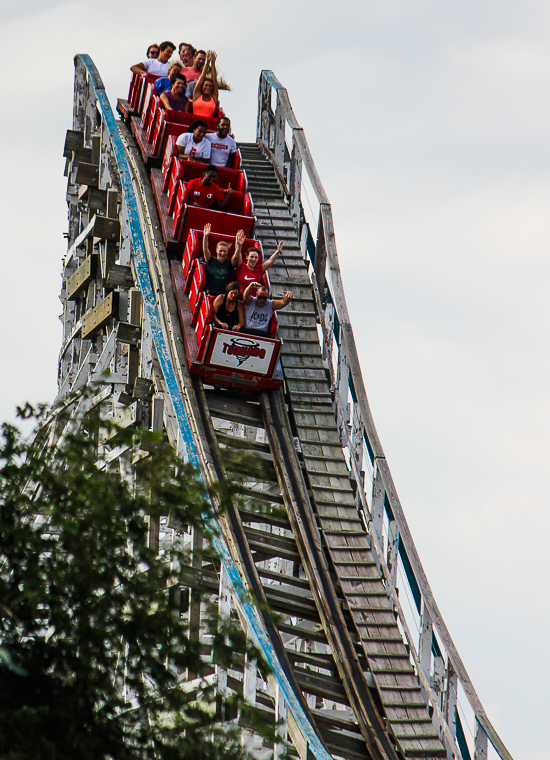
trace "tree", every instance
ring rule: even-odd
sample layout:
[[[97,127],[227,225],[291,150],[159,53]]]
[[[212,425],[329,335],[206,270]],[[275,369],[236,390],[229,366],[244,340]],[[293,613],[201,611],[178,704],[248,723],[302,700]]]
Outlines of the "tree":
[[[230,732],[216,721],[215,685],[200,679],[213,669],[188,636],[184,620],[174,608],[174,595],[170,590],[189,566],[189,558],[182,549],[172,546],[160,557],[148,545],[148,515],[157,520],[165,514],[177,525],[201,526],[204,515],[212,514],[212,502],[192,467],[183,464],[159,437],[147,433],[149,453],[132,466],[130,482],[121,478],[118,461],[110,464],[98,443],[106,435],[118,445],[131,444],[135,431],[116,429],[88,414],[78,431],[67,435],[55,454],[48,449],[44,410],[28,408],[22,414],[35,420],[42,432],[28,439],[15,426],[3,424],[0,444],[0,756],[8,760],[74,760],[184,759],[233,760],[243,756],[237,731]],[[228,664],[249,646],[239,629],[222,625],[212,614],[213,660],[217,654]],[[197,688],[184,691],[179,680],[188,668],[197,674]],[[67,423],[59,415],[50,425]],[[246,709],[236,695],[236,707]]]

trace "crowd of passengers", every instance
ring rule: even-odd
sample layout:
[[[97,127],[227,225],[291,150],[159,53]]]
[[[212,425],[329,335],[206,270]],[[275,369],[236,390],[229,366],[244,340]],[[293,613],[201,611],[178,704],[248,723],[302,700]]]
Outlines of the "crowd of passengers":
[[[146,73],[159,77],[153,84],[163,108],[217,119],[217,132],[207,133],[207,123],[198,118],[176,141],[178,158],[205,164],[203,176],[187,183],[187,203],[204,208],[224,209],[233,192],[230,183],[225,191],[216,184],[218,167],[231,166],[238,147],[231,133],[231,122],[219,106],[219,89],[230,89],[223,79],[218,78],[216,67],[216,52],[197,50],[189,43],[180,43],[178,50],[180,61],[170,61],[176,49],[173,43],[166,41],[158,45],[150,45],[145,59],[130,68],[133,73]],[[281,299],[270,299],[265,274],[281,253],[283,242],[279,242],[274,253],[265,261],[260,261],[260,249],[254,246],[243,252],[245,234],[242,230],[237,233],[234,254],[230,257],[231,242],[219,241],[213,256],[209,241],[212,226],[206,223],[203,233],[203,254],[206,267],[206,291],[215,298],[213,304],[213,321],[220,328],[262,336],[268,334],[272,313],[287,306],[293,296],[292,291],[285,291]]]

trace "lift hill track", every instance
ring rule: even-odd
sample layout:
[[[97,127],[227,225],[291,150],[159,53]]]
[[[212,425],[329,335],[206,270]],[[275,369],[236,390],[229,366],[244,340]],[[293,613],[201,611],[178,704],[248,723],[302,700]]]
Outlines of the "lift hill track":
[[[73,123],[65,141],[69,238],[63,273],[63,345],[59,356],[59,402],[91,382],[103,382],[103,389],[92,398],[75,402],[70,426],[76,426],[86,406],[125,425],[164,431],[183,458],[194,463],[207,483],[227,477],[221,453],[227,446],[255,452],[266,462],[261,474],[246,473],[241,500],[222,521],[207,526],[214,536],[218,557],[205,556],[202,532],[187,533],[167,520],[150,524],[150,542],[160,549],[174,540],[189,544],[204,593],[216,600],[222,615],[237,615],[248,636],[258,644],[273,673],[265,680],[253,663],[243,661],[241,671],[227,671],[214,662],[211,669],[221,695],[237,689],[274,719],[282,719],[293,753],[308,758],[486,758],[492,747],[503,760],[512,760],[483,709],[439,611],[417,553],[369,409],[340,276],[330,204],[318,176],[304,134],[293,113],[287,92],[270,71],[261,72],[256,143],[239,145],[255,212],[254,233],[266,251],[284,237],[284,253],[270,272],[274,297],[290,286],[296,298],[279,316],[284,388],[256,393],[210,385],[189,374],[180,321],[186,300],[176,296],[140,128],[141,116],[119,100],[123,121],[116,123],[99,74],[88,55],[76,56]],[[207,658],[212,650],[201,621],[201,602],[192,592],[180,609]],[[128,464],[147,453],[102,442],[111,461],[119,460],[122,477],[131,477]],[[251,729],[243,724],[243,742],[260,758],[274,749],[262,747]],[[318,217],[307,219],[301,194],[306,184],[317,201]],[[276,629],[268,616],[250,602],[251,596],[266,601],[282,620]],[[470,706],[473,739],[466,737],[456,699]],[[413,599],[413,615],[404,613],[397,587]],[[50,444],[59,444],[66,431],[58,430],[53,413]],[[260,523],[256,504],[267,507]]]

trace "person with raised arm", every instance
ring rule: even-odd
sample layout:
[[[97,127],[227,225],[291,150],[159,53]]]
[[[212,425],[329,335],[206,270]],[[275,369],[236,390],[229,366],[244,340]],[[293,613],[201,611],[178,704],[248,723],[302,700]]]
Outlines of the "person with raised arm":
[[[235,139],[230,135],[231,127],[231,123],[229,117],[223,116],[217,119],[217,133],[209,133],[205,136],[211,143],[211,163],[219,167],[225,167],[231,165],[237,149],[237,145]]]
[[[206,290],[212,295],[224,295],[230,277],[234,271],[237,254],[237,247],[230,261],[228,258],[230,245],[227,241],[219,241],[216,247],[216,257],[212,256],[209,246],[209,237],[211,230],[211,224],[207,223],[204,228],[203,233],[203,242],[202,246],[204,259],[206,263]]]
[[[172,78],[171,88],[163,92],[160,97],[160,101],[166,110],[184,112],[186,108],[188,100],[185,94],[186,84],[185,76],[177,72]]]
[[[193,91],[192,100],[190,104],[190,112],[205,117],[214,117],[224,115],[219,106],[217,77],[215,64],[217,56],[215,52],[208,50],[206,61],[199,78]],[[210,76],[206,76],[208,71],[210,71]]]
[[[131,71],[136,74],[145,73],[155,75],[159,77],[166,77],[169,73],[169,61],[176,47],[171,41],[164,41],[159,46],[159,53],[157,58],[147,58],[137,64],[130,67]]]
[[[217,175],[217,171],[216,167],[210,165],[205,167],[202,177],[190,180],[187,184],[188,196],[187,203],[204,208],[209,208],[215,205],[221,210],[226,206],[233,192],[230,183],[226,191],[222,190],[215,182]]]
[[[236,271],[236,278],[242,294],[250,283],[261,281],[264,274],[275,262],[279,256],[282,250],[284,242],[280,241],[271,257],[262,263],[259,263],[259,252],[258,248],[250,248],[244,255],[244,262],[239,252],[239,259]]]
[[[190,126],[188,131],[179,135],[176,141],[176,147],[178,152],[177,157],[184,160],[209,163],[211,155],[211,143],[205,137],[207,130],[207,123],[201,120],[197,120]]]
[[[213,320],[218,327],[228,330],[239,331],[244,325],[245,321],[243,304],[239,299],[239,287],[238,282],[234,281],[227,284],[225,294],[220,294],[215,298],[213,306],[214,313]]]
[[[254,335],[267,336],[269,325],[273,312],[286,307],[289,303],[293,296],[292,291],[284,291],[282,299],[269,299],[269,291],[266,286],[258,282],[253,282],[248,285],[243,295],[243,303],[245,310],[245,326],[243,332]],[[255,289],[257,293],[255,297],[252,294]]]

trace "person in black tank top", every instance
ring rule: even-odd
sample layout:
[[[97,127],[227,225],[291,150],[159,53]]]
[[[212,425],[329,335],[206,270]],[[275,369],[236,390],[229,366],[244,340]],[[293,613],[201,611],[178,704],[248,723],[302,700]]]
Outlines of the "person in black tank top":
[[[239,284],[235,281],[230,283],[226,286],[226,293],[218,295],[214,301],[214,324],[218,327],[235,331],[239,331],[243,326],[245,322],[244,309],[242,303],[238,298],[239,294]]]

